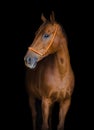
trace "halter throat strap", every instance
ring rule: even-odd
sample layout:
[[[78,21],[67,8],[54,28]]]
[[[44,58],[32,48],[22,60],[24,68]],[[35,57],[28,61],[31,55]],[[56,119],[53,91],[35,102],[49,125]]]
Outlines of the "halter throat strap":
[[[43,53],[39,52],[32,47],[29,47],[28,49],[41,56],[45,55],[51,46],[53,42],[57,32],[57,26],[55,24],[55,31],[51,40],[45,52]]]

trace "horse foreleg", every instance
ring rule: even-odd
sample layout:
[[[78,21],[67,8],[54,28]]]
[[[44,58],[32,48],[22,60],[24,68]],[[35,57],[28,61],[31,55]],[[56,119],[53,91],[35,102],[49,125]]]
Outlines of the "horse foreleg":
[[[70,105],[71,99],[66,99],[64,102],[60,102],[60,108],[59,115],[59,119],[58,130],[63,130],[64,128],[64,123],[66,115],[68,111]]]
[[[49,118],[49,126],[50,130],[52,130],[52,106],[50,107]]]
[[[51,101],[50,99],[44,98],[42,100],[42,115],[43,119],[42,130],[48,130],[49,129],[48,120],[50,111]]]
[[[32,97],[29,98],[29,103],[31,110],[33,123],[33,130],[36,130],[36,112],[35,101],[36,100]]]

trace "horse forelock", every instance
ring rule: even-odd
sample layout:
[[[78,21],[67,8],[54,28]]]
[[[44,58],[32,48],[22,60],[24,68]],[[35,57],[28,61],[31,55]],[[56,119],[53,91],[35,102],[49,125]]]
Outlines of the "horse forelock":
[[[45,22],[44,22],[40,25],[39,29],[35,32],[35,35],[38,35],[44,28],[48,23],[48,21]]]

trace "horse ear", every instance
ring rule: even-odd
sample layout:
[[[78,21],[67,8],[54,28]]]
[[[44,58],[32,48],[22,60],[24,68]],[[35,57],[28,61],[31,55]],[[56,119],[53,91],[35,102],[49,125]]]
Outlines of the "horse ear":
[[[47,20],[44,16],[42,12],[41,16],[41,20],[44,22],[48,21]]]
[[[55,20],[55,15],[53,10],[52,13],[50,16],[50,20],[53,24]]]

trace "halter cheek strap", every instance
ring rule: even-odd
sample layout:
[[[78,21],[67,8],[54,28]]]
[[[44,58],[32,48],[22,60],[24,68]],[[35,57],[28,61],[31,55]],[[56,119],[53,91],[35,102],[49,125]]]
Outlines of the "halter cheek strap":
[[[29,47],[28,49],[36,53],[41,56],[45,55],[51,46],[56,35],[57,30],[57,26],[55,24],[56,28],[55,26],[55,31],[51,40],[45,52],[43,53],[41,53],[36,50],[32,47]]]

